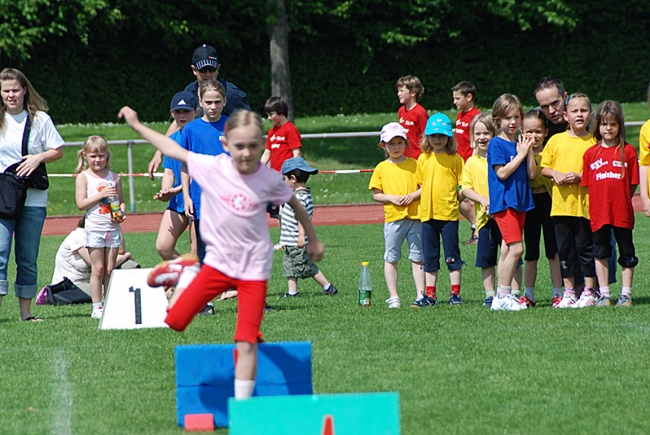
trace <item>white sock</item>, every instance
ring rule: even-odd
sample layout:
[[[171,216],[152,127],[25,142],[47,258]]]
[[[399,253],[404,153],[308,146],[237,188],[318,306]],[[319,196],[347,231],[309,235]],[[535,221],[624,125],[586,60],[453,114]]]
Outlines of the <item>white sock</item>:
[[[331,285],[331,283],[328,283],[327,285],[323,287],[323,291],[324,290],[326,291],[330,289]]]
[[[288,290],[288,294],[293,295],[297,294],[298,292],[295,290]]]
[[[98,309],[102,309],[102,303],[100,302],[98,303],[94,303],[92,304],[93,308],[93,311],[97,311]]]
[[[502,298],[510,294],[511,294],[512,289],[511,286],[499,286],[497,292],[499,298]]]
[[[243,380],[235,379],[234,388],[235,386],[235,399],[245,399],[251,397],[253,393],[255,385],[255,380]]]

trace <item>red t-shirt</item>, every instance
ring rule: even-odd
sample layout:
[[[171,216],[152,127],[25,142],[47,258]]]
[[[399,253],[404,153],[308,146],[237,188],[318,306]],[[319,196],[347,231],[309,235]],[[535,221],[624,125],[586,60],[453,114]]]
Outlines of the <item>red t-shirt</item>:
[[[473,153],[470,143],[470,123],[474,117],[481,113],[479,109],[475,107],[465,112],[458,112],[456,120],[455,129],[456,140],[458,147],[458,152],[463,158],[465,162]]]
[[[624,149],[625,155],[625,174],[622,175],[621,155],[619,146],[606,148],[597,144],[591,147],[584,153],[581,185],[589,188],[589,212],[592,231],[596,231],[605,225],[611,225],[615,227],[634,229],[634,214],[631,196],[631,185],[639,185],[639,173],[637,155],[635,150],[630,144],[626,144]]]
[[[266,142],[266,147],[270,152],[270,167],[278,172],[281,172],[282,164],[288,159],[293,157],[293,150],[301,147],[301,135],[296,126],[289,121],[279,127],[275,126],[270,128]]]
[[[398,111],[399,123],[407,132],[408,147],[404,154],[408,157],[417,159],[422,152],[420,146],[420,142],[423,134],[429,117],[427,111],[418,103],[411,109],[407,111],[405,106],[401,106]]]

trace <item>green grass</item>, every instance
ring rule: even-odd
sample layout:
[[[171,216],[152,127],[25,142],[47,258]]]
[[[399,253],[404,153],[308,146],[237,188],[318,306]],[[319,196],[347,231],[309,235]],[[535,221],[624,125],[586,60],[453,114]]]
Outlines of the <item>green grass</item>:
[[[444,303],[433,308],[388,310],[383,300],[388,297],[382,271],[383,239],[382,225],[320,227],[316,230],[326,246],[326,258],[319,264],[323,272],[342,291],[335,297],[322,297],[315,281],[300,281],[301,298],[280,299],[287,286],[281,275],[281,253],[276,253],[268,300],[277,310],[266,315],[262,330],[268,342],[310,340],[313,344],[313,380],[315,393],[399,391],[403,434],[542,434],[553,433],[646,434],[650,429],[644,404],[650,401],[647,375],[650,370],[650,280],[643,272],[650,255],[650,220],[639,214],[635,236],[640,264],[634,287],[634,306],[630,308],[559,310],[550,308],[550,284],[547,265],[541,260],[537,294],[538,307],[521,312],[491,312],[480,305],[483,295],[479,269],[473,267],[475,247],[462,245],[464,306],[451,307]],[[34,307],[34,313],[47,319],[42,324],[20,323],[16,298],[10,295],[3,300],[0,328],[2,349],[0,434],[181,434],[175,416],[174,345],[231,342],[236,314],[234,301],[216,302],[216,316],[196,319],[184,333],[155,329],[128,331],[98,331],[89,305],[66,307]],[[127,234],[127,247],[145,267],[159,262],[153,246],[155,234]],[[356,287],[361,261],[369,261],[374,287],[372,308],[361,308],[356,305]],[[42,240],[39,284],[50,282],[53,255],[63,237],[49,237]],[[408,263],[401,261],[399,291],[405,306],[415,297]],[[439,299],[444,302],[449,275],[441,273]],[[460,235],[469,235],[467,223],[462,221]],[[619,293],[619,285],[612,286],[614,296]]]
[[[352,138],[303,139],[303,151],[306,158],[316,167],[322,170],[353,169],[373,169],[384,157],[384,153],[378,146],[378,138],[372,137]],[[316,204],[332,204],[372,202],[372,197],[367,189],[370,173],[357,174],[322,174],[312,177],[309,182]],[[302,134],[363,131],[379,131],[385,123],[396,120],[396,113],[371,114],[307,117],[295,121]],[[57,127],[67,142],[78,142],[93,134],[100,134],[111,140],[137,139],[136,134],[124,124],[116,122],[101,124],[77,125],[62,125]],[[48,210],[49,215],[81,214],[74,202],[74,181],[70,178],[58,178],[52,177]],[[164,211],[165,204],[152,200],[153,196],[160,188],[160,179],[152,181],[145,177],[134,177],[134,208],[136,212]],[[66,147],[63,159],[48,164],[48,171],[53,174],[72,174],[77,164],[77,147]],[[146,145],[133,145],[134,173],[145,173],[154,151],[153,147]],[[114,144],[111,148],[113,170],[120,173],[128,173],[127,147]],[[650,117],[650,110],[645,103],[628,103],[624,105],[627,121],[644,121]],[[639,127],[632,127],[627,130],[628,141],[638,149],[638,139]],[[131,211],[129,179],[123,180],[127,205],[127,211]],[[161,132],[166,130],[168,122],[148,123],[151,128]],[[447,110],[446,114],[455,120],[455,111]],[[271,127],[268,119],[265,127]]]

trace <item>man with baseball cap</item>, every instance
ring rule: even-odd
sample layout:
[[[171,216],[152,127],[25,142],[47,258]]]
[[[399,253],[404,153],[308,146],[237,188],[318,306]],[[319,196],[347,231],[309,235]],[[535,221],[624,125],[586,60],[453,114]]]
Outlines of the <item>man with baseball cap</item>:
[[[216,79],[223,85],[226,92],[226,104],[221,114],[228,116],[237,109],[242,109],[251,110],[250,106],[247,100],[247,94],[231,83],[219,76],[220,65],[217,53],[214,47],[203,44],[193,52],[191,69],[197,79],[186,87],[185,91],[191,92],[197,95],[200,84],[204,81],[211,79]]]

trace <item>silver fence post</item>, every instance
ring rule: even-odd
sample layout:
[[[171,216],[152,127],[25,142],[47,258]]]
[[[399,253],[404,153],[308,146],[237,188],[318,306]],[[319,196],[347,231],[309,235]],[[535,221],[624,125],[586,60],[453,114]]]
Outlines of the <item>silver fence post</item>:
[[[130,209],[131,213],[135,213],[135,195],[134,178],[133,173],[134,175],[133,164],[133,141],[128,141],[127,144],[128,165],[129,177],[130,202]]]

